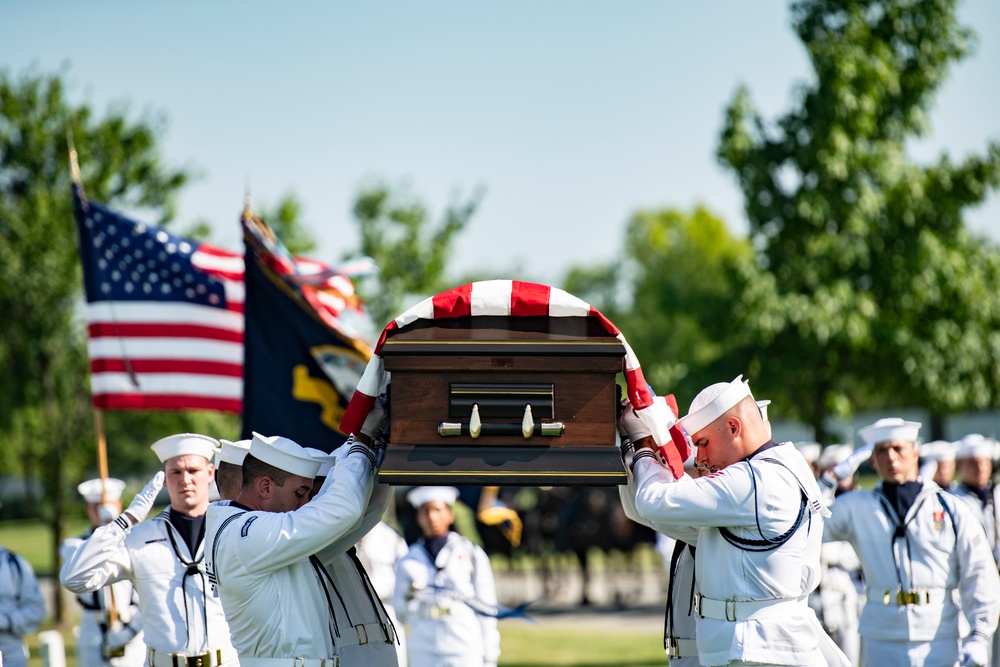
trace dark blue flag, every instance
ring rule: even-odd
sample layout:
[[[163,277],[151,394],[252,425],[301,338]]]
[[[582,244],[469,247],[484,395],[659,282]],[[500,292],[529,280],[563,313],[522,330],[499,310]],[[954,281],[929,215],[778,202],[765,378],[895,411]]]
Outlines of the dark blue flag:
[[[245,248],[245,344],[242,436],[247,439],[255,432],[268,436],[281,435],[292,439],[301,445],[329,452],[346,439],[337,426],[371,355],[370,339],[374,329],[348,278],[319,263],[294,258],[284,248],[265,223],[258,218],[244,215],[243,224]]]

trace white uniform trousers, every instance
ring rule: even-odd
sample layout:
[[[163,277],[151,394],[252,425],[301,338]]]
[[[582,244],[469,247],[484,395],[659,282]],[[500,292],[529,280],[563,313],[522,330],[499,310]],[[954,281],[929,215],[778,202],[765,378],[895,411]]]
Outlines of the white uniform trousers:
[[[952,638],[921,642],[890,641],[862,637],[861,646],[861,667],[900,667],[911,666],[934,667],[955,667],[959,653],[959,641]]]

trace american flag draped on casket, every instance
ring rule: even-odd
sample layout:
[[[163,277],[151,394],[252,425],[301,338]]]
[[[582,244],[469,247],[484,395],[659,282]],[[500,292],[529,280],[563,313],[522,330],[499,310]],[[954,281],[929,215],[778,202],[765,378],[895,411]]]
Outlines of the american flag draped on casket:
[[[683,463],[690,453],[688,442],[680,426],[675,424],[676,404],[668,405],[666,398],[655,396],[643,377],[639,362],[624,336],[612,322],[588,303],[560,289],[540,284],[505,280],[493,280],[467,284],[426,299],[409,309],[389,323],[382,332],[369,362],[340,424],[340,430],[345,433],[358,433],[377,396],[384,392],[390,381],[390,373],[385,370],[382,349],[386,341],[410,325],[419,321],[486,316],[564,318],[562,317],[593,318],[610,334],[616,337],[625,348],[624,373],[628,399],[639,417],[648,428],[675,475],[680,476],[683,471]]]

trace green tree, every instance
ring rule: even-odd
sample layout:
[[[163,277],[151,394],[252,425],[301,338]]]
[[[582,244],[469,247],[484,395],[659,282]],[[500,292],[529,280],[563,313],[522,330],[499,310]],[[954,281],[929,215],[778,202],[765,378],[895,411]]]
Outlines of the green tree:
[[[700,205],[690,212],[668,209],[635,212],[628,224],[624,251],[625,261],[605,266],[572,268],[565,281],[567,291],[588,301],[614,322],[623,333],[639,359],[646,379],[657,392],[675,394],[682,404],[709,383],[732,380],[734,357],[728,354],[733,336],[730,317],[742,290],[740,267],[750,263],[752,251],[747,241],[732,235],[723,222],[704,207]]]
[[[407,300],[417,297],[423,298],[451,287],[446,281],[447,264],[455,238],[467,225],[482,199],[482,190],[477,190],[466,200],[455,199],[447,208],[438,224],[434,226],[424,203],[415,198],[407,186],[392,187],[382,181],[362,188],[356,198],[353,211],[361,233],[360,255],[371,257],[379,269],[373,285],[362,283],[359,288],[374,322],[379,329],[399,314]]]
[[[305,256],[316,248],[316,241],[305,228],[301,221],[301,204],[295,193],[287,192],[274,207],[266,206],[262,207],[260,216],[271,228],[289,252],[297,256]]]
[[[719,151],[720,161],[735,173],[744,195],[752,240],[765,276],[749,282],[735,324],[745,335],[742,347],[758,389],[814,427],[817,438],[828,442],[827,415],[848,413],[855,407],[924,406],[935,415],[996,404],[998,393],[997,293],[986,281],[995,279],[996,249],[970,237],[961,220],[964,208],[978,204],[1000,184],[1000,144],[990,144],[984,153],[954,165],[946,155],[930,166],[915,165],[906,155],[906,141],[927,131],[927,112],[951,65],[969,53],[973,33],[957,23],[954,0],[803,0],[793,5],[793,25],[810,56],[816,80],[800,87],[797,106],[771,124],[754,110],[747,90],[739,89],[727,110]]]
[[[163,122],[156,118],[130,119],[125,107],[114,108],[98,119],[88,106],[70,103],[60,76],[31,71],[16,77],[4,71],[0,73],[0,309],[6,322],[0,329],[0,443],[7,470],[19,470],[40,480],[43,492],[38,505],[53,529],[53,554],[62,538],[62,519],[71,488],[69,470],[80,470],[93,455],[95,441],[89,395],[84,388],[88,372],[84,330],[80,315],[82,295],[76,232],[73,218],[67,136],[71,132],[82,155],[82,179],[88,196],[119,208],[144,211],[161,223],[172,218],[174,195],[187,179],[184,172],[163,166],[156,144]],[[57,595],[56,617],[62,617]]]

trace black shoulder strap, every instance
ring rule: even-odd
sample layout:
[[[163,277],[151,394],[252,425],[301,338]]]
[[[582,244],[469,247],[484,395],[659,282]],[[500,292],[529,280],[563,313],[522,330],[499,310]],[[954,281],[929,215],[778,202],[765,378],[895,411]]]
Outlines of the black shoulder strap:
[[[21,585],[23,581],[23,573],[20,562],[14,552],[4,549],[2,550],[5,551],[7,560],[14,580],[14,593],[15,601],[19,601],[21,597]]]
[[[944,510],[948,516],[951,522],[953,531],[957,541],[957,524],[953,508],[945,501],[944,494],[940,491],[937,492],[938,499]]]
[[[761,461],[778,464],[787,470],[792,475],[800,489],[800,505],[798,514],[793,524],[785,533],[773,538],[769,538],[764,535],[759,522],[759,510],[757,504],[757,492],[755,474],[753,467],[749,460],[746,461],[753,487],[753,492],[755,507],[755,518],[758,532],[762,539],[752,539],[739,537],[723,526],[719,528],[721,534],[726,541],[733,546],[745,551],[756,552],[762,552],[774,550],[787,542],[798,529],[806,515],[808,503],[808,496],[801,482],[792,470],[779,460],[772,458],[762,458]],[[811,529],[811,514],[808,520],[808,529]]]
[[[227,526],[242,515],[247,511],[240,511],[226,518],[220,526],[213,541],[211,552],[212,556],[210,568],[206,568],[209,582],[211,584],[213,595],[218,598],[218,579],[216,567],[216,561],[219,542],[220,537]]]

